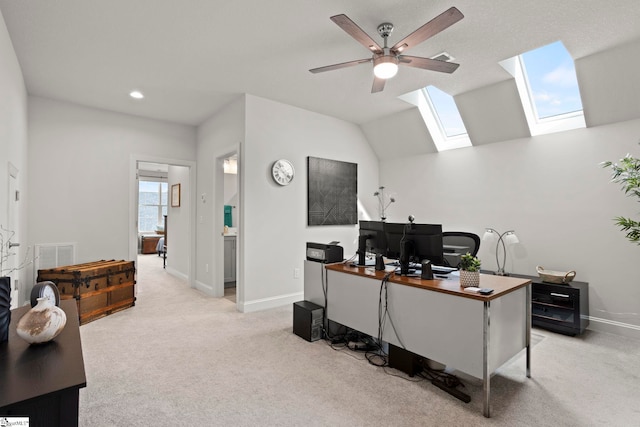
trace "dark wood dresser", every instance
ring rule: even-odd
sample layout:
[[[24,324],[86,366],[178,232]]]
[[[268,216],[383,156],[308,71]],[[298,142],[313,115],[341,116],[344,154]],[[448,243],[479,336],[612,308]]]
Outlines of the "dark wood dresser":
[[[61,300],[60,307],[66,312],[67,320],[65,328],[53,341],[38,345],[30,345],[16,334],[17,321],[32,307],[28,305],[13,310],[9,332],[9,340],[0,344],[0,416],[18,416],[29,417],[29,426],[78,426],[79,389],[86,386],[86,380],[79,329],[78,313],[75,300]]]

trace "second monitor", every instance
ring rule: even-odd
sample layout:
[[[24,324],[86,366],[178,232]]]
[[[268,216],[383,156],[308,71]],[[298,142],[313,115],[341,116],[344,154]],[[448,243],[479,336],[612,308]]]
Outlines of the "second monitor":
[[[360,223],[358,249],[359,260],[358,261],[358,265],[366,265],[366,253],[386,256],[387,248],[385,234],[385,223],[381,221],[367,221],[361,220]]]
[[[411,262],[420,263],[424,260],[428,260],[433,264],[441,266],[444,262],[442,228],[441,224],[417,224],[411,222],[407,223],[385,223],[385,234],[387,249],[386,257],[391,258],[399,259],[401,274],[405,275],[409,273],[409,266]]]

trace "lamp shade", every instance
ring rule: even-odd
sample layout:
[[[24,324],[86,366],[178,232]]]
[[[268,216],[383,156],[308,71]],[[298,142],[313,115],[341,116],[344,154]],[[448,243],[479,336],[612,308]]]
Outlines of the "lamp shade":
[[[398,60],[395,56],[389,55],[382,55],[374,58],[374,72],[375,76],[381,79],[388,79],[393,77],[397,74],[398,68]]]
[[[490,241],[495,240],[498,236],[498,234],[492,229],[488,229],[490,228],[486,229],[484,234],[483,235],[482,240],[485,241]]]
[[[504,238],[504,240],[507,245],[515,244],[519,243],[519,239],[517,237],[514,232],[510,231],[511,232],[507,232]]]

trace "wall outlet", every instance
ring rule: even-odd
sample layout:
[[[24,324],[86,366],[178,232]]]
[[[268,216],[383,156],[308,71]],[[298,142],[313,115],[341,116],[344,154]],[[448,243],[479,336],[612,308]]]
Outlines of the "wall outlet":
[[[209,267],[208,263],[206,264],[205,265],[205,272],[208,273],[209,271]]]
[[[300,277],[300,269],[298,268],[294,268],[294,270],[293,275],[295,279],[301,278]]]

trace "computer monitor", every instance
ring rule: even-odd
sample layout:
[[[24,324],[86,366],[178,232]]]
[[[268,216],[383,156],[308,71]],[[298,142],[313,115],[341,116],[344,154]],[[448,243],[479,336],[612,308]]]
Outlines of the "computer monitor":
[[[400,264],[401,274],[408,274],[410,262],[420,263],[424,260],[428,260],[433,264],[438,265],[442,265],[444,261],[442,227],[440,224],[417,224],[411,222],[407,223],[385,223],[385,234],[387,246],[386,257],[398,259]]]
[[[358,265],[366,265],[366,254],[369,253],[386,255],[387,247],[385,236],[384,222],[380,221],[359,221],[360,225],[358,245]]]

